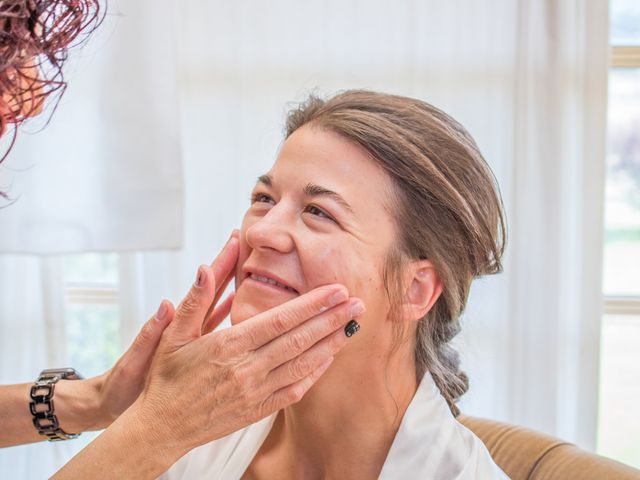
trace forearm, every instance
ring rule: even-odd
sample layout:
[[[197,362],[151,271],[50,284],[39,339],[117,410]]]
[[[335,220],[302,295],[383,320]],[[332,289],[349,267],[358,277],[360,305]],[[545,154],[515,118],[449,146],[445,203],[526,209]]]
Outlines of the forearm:
[[[0,447],[4,447],[35,442],[42,440],[42,438],[37,432],[32,422],[32,416],[29,409],[29,395],[31,384],[20,384],[16,385],[0,386],[0,429],[2,433],[0,436]]]
[[[98,409],[97,405],[96,384],[94,380],[61,380],[55,386],[54,399],[54,411],[60,423],[60,428],[68,433],[79,433],[89,430],[104,428],[103,422],[97,413]],[[42,441],[46,438],[39,434],[33,424],[33,417],[29,409],[31,383],[14,385],[0,386],[0,447],[6,447]]]
[[[136,404],[126,411],[101,434],[51,478],[57,480],[84,478],[89,473],[93,480],[110,479],[154,479],[164,472],[190,449],[184,445],[184,439],[172,439],[170,433],[163,431],[164,423],[162,418],[146,419],[140,414]]]

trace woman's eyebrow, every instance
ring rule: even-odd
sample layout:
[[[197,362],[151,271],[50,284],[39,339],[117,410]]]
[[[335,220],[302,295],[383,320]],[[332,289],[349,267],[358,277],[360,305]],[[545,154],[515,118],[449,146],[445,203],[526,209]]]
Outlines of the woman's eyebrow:
[[[271,187],[273,182],[271,176],[267,174],[265,174],[258,177],[258,183],[261,183],[269,187]]]
[[[321,186],[312,183],[308,183],[305,187],[303,191],[306,196],[312,197],[325,196],[330,198],[347,210],[349,213],[354,214],[352,207],[349,204],[341,195],[333,191]]]
[[[330,198],[340,205],[353,215],[354,211],[347,201],[339,194],[329,189],[313,183],[309,183],[303,188],[303,193],[307,196],[312,197],[325,196]],[[267,174],[258,177],[258,183],[261,183],[268,187],[273,187],[273,180],[271,176]]]

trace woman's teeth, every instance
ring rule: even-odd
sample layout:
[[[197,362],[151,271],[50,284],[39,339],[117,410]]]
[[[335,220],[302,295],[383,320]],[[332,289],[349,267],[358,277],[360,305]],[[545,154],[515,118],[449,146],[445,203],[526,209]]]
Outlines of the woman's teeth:
[[[271,284],[284,289],[296,293],[298,292],[294,289],[289,287],[278,282],[273,279],[251,273],[250,278],[256,281]]]

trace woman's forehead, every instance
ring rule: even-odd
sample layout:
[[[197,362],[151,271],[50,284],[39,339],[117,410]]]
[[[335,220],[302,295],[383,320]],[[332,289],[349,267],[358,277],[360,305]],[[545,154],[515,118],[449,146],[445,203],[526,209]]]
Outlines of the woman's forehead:
[[[390,187],[391,181],[387,173],[378,166],[363,147],[333,132],[309,126],[305,126],[295,131],[284,143],[273,166],[267,175],[276,183],[281,183],[286,180],[304,184],[311,183],[333,190],[344,188],[363,193],[368,190],[382,190]]]

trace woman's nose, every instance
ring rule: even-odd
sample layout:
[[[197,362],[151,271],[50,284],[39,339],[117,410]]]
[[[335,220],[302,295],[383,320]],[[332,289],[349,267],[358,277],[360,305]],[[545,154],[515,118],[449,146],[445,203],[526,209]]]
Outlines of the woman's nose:
[[[246,230],[246,239],[248,244],[252,249],[261,250],[270,250],[285,253],[292,251],[294,244],[292,233],[293,213],[287,210],[284,205],[278,204],[271,208],[266,214],[258,220]]]

